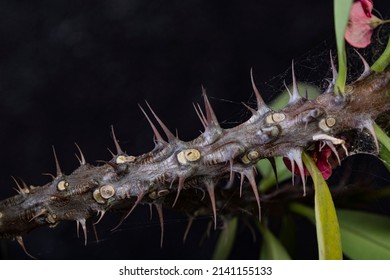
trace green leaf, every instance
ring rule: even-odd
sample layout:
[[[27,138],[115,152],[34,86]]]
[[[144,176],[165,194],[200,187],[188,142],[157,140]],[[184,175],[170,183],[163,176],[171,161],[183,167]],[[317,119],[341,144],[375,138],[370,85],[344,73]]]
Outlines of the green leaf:
[[[386,168],[390,171],[390,151],[386,149],[383,145],[380,145],[380,150],[379,155],[383,162]]]
[[[380,148],[379,155],[388,170],[390,171],[390,139],[388,135],[375,123],[374,124],[374,130],[378,140]]]
[[[381,259],[386,260],[390,259],[390,218],[374,214],[364,212],[348,210],[337,210],[341,229],[341,238],[345,255],[352,259]]]
[[[389,65],[390,61],[390,36],[386,47],[386,48],[379,58],[377,60],[371,67],[372,70],[376,72],[381,72]]]
[[[339,219],[342,244],[345,255],[352,259],[390,259],[390,218],[365,212],[340,209],[336,211]],[[291,203],[289,208],[293,212],[300,214],[315,223],[315,214],[312,208],[296,203]]]
[[[213,258],[215,260],[223,260],[228,259],[229,256],[231,252],[235,239],[235,237],[238,225],[238,219],[239,218],[235,217],[225,223],[225,227],[224,228],[221,232],[218,239],[216,247],[214,251]]]
[[[335,209],[331,195],[328,186],[314,162],[306,153],[303,153],[303,160],[313,179],[315,191],[315,216],[319,256],[320,259],[342,259],[342,250],[339,226]]]
[[[259,228],[261,232],[263,237],[263,241],[260,253],[260,259],[265,260],[289,260],[291,259],[289,255],[286,250],[280,242],[272,233],[269,229],[262,224],[259,224]]]
[[[390,138],[375,122],[374,125],[374,130],[377,137],[378,141],[380,144],[380,148],[379,155],[380,157],[383,161],[388,170],[390,171]]]
[[[345,42],[344,38],[347,25],[349,17],[350,9],[352,4],[352,0],[334,0],[334,19],[336,40],[338,57],[338,76],[336,81],[335,90],[336,94],[342,94],[345,92],[345,88],[347,73],[347,62],[345,48]]]
[[[297,245],[297,226],[299,227],[293,218],[293,215],[289,214],[288,215],[284,215],[281,222],[280,233],[278,237],[279,240],[290,256],[294,254],[297,250],[300,250]]]
[[[309,207],[299,203],[290,203],[289,205],[289,209],[293,212],[301,215],[305,217],[311,221],[314,225],[316,223],[315,218],[315,213],[313,209]]]
[[[375,122],[374,125],[374,130],[379,142],[384,145],[384,147],[388,150],[390,150],[390,138]]]

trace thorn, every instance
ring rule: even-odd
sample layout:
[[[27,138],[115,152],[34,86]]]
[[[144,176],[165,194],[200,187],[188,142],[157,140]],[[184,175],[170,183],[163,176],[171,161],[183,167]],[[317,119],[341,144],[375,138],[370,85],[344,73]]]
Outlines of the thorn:
[[[364,78],[370,74],[371,70],[369,65],[362,55],[355,49],[354,49],[356,53],[357,53],[361,60],[364,66],[364,70],[363,72],[357,80],[358,81]]]
[[[377,153],[379,153],[379,146],[377,136],[376,136],[372,122],[372,121],[368,120],[370,121],[365,121],[363,125],[363,128],[366,128],[369,132],[373,138],[376,148]]]
[[[80,238],[79,233],[79,227],[80,225],[78,220],[76,220],[76,224],[77,238]]]
[[[54,144],[52,147],[55,161],[56,167],[56,176],[59,177],[63,175],[61,170],[60,166],[56,153],[54,146]]]
[[[146,113],[141,106],[140,104],[139,106],[140,108],[143,113],[147,119],[154,133],[157,143],[161,143],[166,144],[166,142],[161,136],[157,129],[152,122]]]
[[[283,83],[290,97],[290,101],[292,98],[292,94],[285,81],[284,79]]]
[[[205,183],[206,185],[207,190],[209,194],[210,199],[213,213],[214,229],[215,230],[216,230],[217,222],[216,217],[216,204],[215,197],[214,186],[213,182],[207,180]]]
[[[53,180],[56,178],[53,174],[49,173],[42,173],[42,175],[46,176],[50,176]]]
[[[201,114],[198,110],[195,104],[193,102],[193,106],[195,110],[197,115],[201,122],[205,130],[207,128],[206,121],[205,123],[203,112],[201,116]],[[199,104],[198,105],[199,107]]]
[[[240,172],[240,199],[242,196],[242,192],[244,179],[245,177],[244,178],[244,173],[242,172]]]
[[[322,150],[326,145],[326,141],[320,141],[319,143],[319,147],[318,151],[321,152]]]
[[[294,186],[295,184],[294,180],[295,174],[295,162],[291,157],[287,156],[287,157],[290,161],[291,165],[292,181],[292,185]]]
[[[34,219],[47,213],[47,210],[43,208],[44,209],[42,209],[29,220],[29,222],[33,221]]]
[[[83,218],[81,219],[76,220],[77,224],[77,235],[79,239],[79,225],[81,225],[83,232],[85,241],[84,242],[85,247],[87,244],[87,234],[86,219]]]
[[[119,225],[118,226],[129,216],[136,207],[141,202],[143,198],[145,193],[141,193],[137,198],[134,204],[127,214],[123,217]],[[114,229],[116,229],[115,227]]]
[[[93,224],[93,225],[97,225],[101,220],[104,216],[106,212],[105,210],[100,210],[102,211],[97,211],[97,215],[100,215],[99,219],[94,223]]]
[[[262,115],[272,110],[265,104],[263,97],[262,99],[260,92],[257,88],[255,83],[255,79],[253,77],[253,70],[251,67],[250,72],[251,80],[253,92],[255,93],[257,106],[257,110],[261,116]]]
[[[202,198],[201,196],[200,201],[203,201],[206,195],[204,190],[201,188],[197,188],[197,190],[199,190],[202,194]]]
[[[38,259],[36,258],[29,253],[28,252],[26,249],[22,236],[16,236],[16,239],[18,243],[21,247],[26,255],[27,255],[31,258],[34,259]]]
[[[324,142],[326,143],[335,155],[338,161],[339,166],[341,166],[341,161],[337,151],[335,147],[332,142],[328,141]]]
[[[234,179],[233,168],[234,160],[232,159],[229,160],[230,170],[230,174],[229,181],[228,185],[232,185]]]
[[[253,169],[249,170],[247,170],[245,171],[245,175],[248,179],[252,188],[253,192],[255,196],[258,207],[259,221],[261,221],[261,212],[260,201],[257,184],[256,185],[255,177]]]
[[[113,231],[115,230],[122,225],[123,221],[126,220],[126,219],[133,211],[141,201],[145,194],[146,193],[141,193],[138,197],[137,195],[137,199],[134,203],[133,208],[132,206],[128,213],[127,214],[122,216],[120,221],[119,222],[111,231]]]
[[[246,107],[252,114],[253,115],[254,115],[258,112],[243,102],[241,102],[245,108]]]
[[[85,165],[86,163],[85,157],[84,156],[78,144],[76,142],[75,144],[80,154],[80,158],[76,153],[76,156],[79,161],[80,165]]]
[[[111,129],[112,135],[114,142],[117,152],[117,155],[125,154],[124,153],[121,148],[119,144],[119,142],[116,137],[114,130],[113,125],[111,125]]]
[[[229,166],[230,170],[229,179],[228,181],[223,188],[227,190],[232,188],[234,184],[235,174],[233,168],[234,163],[234,159],[230,159],[225,163],[230,165]]]
[[[169,142],[173,141],[177,138],[175,136],[167,127],[155,113],[152,109],[150,105],[149,105],[147,101],[145,101],[148,107],[155,118],[163,130],[167,137]]]
[[[345,141],[342,139],[336,138],[329,135],[320,133],[321,134],[316,134],[312,136],[313,141],[326,140],[330,141],[331,142],[336,145],[343,144],[345,144]]]
[[[324,93],[328,93],[332,92],[334,85],[333,85],[331,80],[326,78],[324,79],[327,83],[328,81],[328,86]]]
[[[115,227],[110,230],[110,231],[114,231],[120,227],[125,219],[124,216],[127,214],[122,214],[122,215],[119,222]]]
[[[270,163],[274,173],[276,182],[276,186],[277,188],[279,187],[278,180],[278,176],[277,169],[276,165],[275,158],[271,157],[273,158],[267,158]]]
[[[163,245],[164,231],[164,223],[163,212],[162,205],[160,204],[154,204],[156,208],[159,218],[161,231],[160,244],[161,249]]]
[[[18,189],[17,191],[16,189],[17,192],[23,195],[25,194],[24,189],[22,189],[20,185],[16,179],[14,178],[16,177],[11,176],[11,177],[15,183]]]
[[[13,188],[18,194],[22,194],[23,195],[18,189],[14,188]]]
[[[194,216],[193,218],[192,216],[188,218],[188,223],[185,230],[183,238],[183,243],[185,243],[190,230],[194,220]]]
[[[174,207],[177,201],[181,191],[184,187],[184,184],[185,178],[179,177],[178,187],[177,190],[177,194],[175,198],[174,202],[172,206],[172,208]]]
[[[19,179],[22,183],[23,188],[23,192],[27,194],[31,191],[30,190],[26,183],[22,180],[24,179],[19,178]]]
[[[302,99],[302,97],[299,92],[298,88],[298,84],[296,80],[294,66],[294,61],[292,61],[292,76],[293,84],[292,95],[290,97],[289,103],[293,104],[294,103]]]
[[[92,225],[95,238],[97,244],[98,243],[100,242],[99,239],[96,227],[96,225],[94,222]]]
[[[214,112],[206,94],[206,90],[202,85],[202,93],[204,100],[205,109],[206,113],[206,118],[207,122],[205,123],[209,126],[212,125],[218,127],[219,127],[219,123]]]
[[[292,167],[292,174],[293,174],[292,178],[294,178],[295,172],[295,166],[294,162],[295,162],[297,166],[302,180],[303,188],[303,196],[306,196],[306,179],[304,171],[304,168],[302,160],[302,153],[301,151],[296,149],[293,149],[288,152],[287,156],[289,159],[291,163]]]
[[[207,120],[206,116],[205,116],[203,111],[199,103],[197,103],[197,106],[200,114],[202,118],[204,123],[205,123],[205,127],[207,127]]]
[[[337,70],[335,66],[332,54],[332,51],[330,51],[330,60],[332,72],[332,81],[330,87],[330,88],[334,88],[333,87],[336,83],[337,78],[338,74]]]
[[[304,168],[301,155],[301,153],[300,151],[299,157],[296,161],[298,167],[302,182],[303,186],[303,196],[306,196],[306,177],[304,172]]]
[[[117,157],[116,156],[108,147],[107,149],[109,153],[110,153],[113,158]]]
[[[252,67],[250,70],[250,74],[252,87],[256,97],[257,105],[257,111],[262,115],[267,112],[271,110],[270,109],[265,103],[260,94],[260,93],[255,84],[253,74],[253,70]]]

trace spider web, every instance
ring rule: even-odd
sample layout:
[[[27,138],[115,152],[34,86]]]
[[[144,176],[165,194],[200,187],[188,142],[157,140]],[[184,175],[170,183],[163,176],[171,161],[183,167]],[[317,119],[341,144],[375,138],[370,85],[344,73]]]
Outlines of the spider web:
[[[311,90],[318,91],[318,94],[325,91],[332,79],[331,57],[337,69],[337,50],[335,45],[335,41],[324,41],[308,51],[299,56],[294,58],[294,71],[299,83],[300,88],[311,88]],[[360,77],[364,70],[364,66],[360,56],[361,56],[371,65],[376,61],[385,49],[387,42],[387,37],[390,32],[390,25],[383,25],[375,31],[372,38],[372,42],[367,48],[361,49],[355,49],[346,43],[347,63],[348,70],[347,75],[347,84],[351,83]],[[258,85],[263,96],[267,104],[271,103],[282,95],[288,100],[285,84],[291,87],[292,81],[292,68],[289,67],[262,84]],[[376,156],[378,152],[376,146],[373,136],[367,131],[353,131],[349,137],[351,142],[350,155],[364,153]],[[227,99],[212,97],[211,98],[224,103],[235,103],[239,108],[232,115],[231,119],[226,119],[220,123],[230,126],[233,126],[241,123],[250,116],[250,113],[239,104]],[[390,118],[387,116],[381,116],[377,121],[388,135],[390,132]],[[245,102],[256,109],[256,103],[253,95]]]

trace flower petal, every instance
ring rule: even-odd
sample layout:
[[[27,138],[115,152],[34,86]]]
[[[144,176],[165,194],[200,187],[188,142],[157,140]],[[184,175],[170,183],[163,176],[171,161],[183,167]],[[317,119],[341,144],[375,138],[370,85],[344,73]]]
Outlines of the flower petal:
[[[367,0],[359,2],[354,2],[351,8],[349,22],[345,34],[345,38],[348,43],[354,47],[360,48],[364,48],[371,43],[371,37],[373,33],[373,27],[371,23],[372,19],[371,11],[373,7],[372,1]]]
[[[326,180],[331,176],[332,172],[332,167],[328,160],[332,153],[332,152],[329,146],[325,146],[321,151],[317,153],[317,159],[316,163],[317,167],[321,173],[324,179]]]
[[[371,17],[373,15],[371,14],[373,7],[373,1],[371,0],[360,0],[361,5],[363,9],[363,10],[367,17]]]

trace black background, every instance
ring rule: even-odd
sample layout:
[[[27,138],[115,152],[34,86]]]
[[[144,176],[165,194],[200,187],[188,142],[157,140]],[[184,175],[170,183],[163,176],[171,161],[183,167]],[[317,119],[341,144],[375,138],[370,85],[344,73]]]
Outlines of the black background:
[[[69,174],[77,165],[74,142],[80,145],[89,162],[110,158],[107,148],[114,148],[110,134],[110,125],[114,125],[122,146],[129,154],[137,155],[153,149],[152,132],[138,106],[146,99],[171,129],[177,128],[182,139],[189,140],[197,136],[201,127],[191,103],[201,101],[201,84],[205,86],[218,116],[225,126],[230,126],[247,118],[240,101],[252,101],[249,70],[253,66],[256,80],[267,101],[281,91],[283,79],[290,83],[289,70],[292,58],[296,61],[298,78],[323,86],[321,80],[330,76],[327,52],[334,46],[332,1],[299,0],[295,1],[178,1],[115,0],[107,1],[2,1],[0,5],[0,143],[1,150],[0,199],[14,195],[12,176],[21,177],[29,184],[40,185],[47,183],[49,179],[40,174],[55,171],[51,145],[55,146],[64,171]],[[75,223],[63,223],[54,229],[37,229],[24,239],[30,253],[41,259],[188,259],[207,259],[211,257],[216,234],[200,243],[209,219],[199,219],[185,244],[181,242],[186,223],[185,216],[168,211],[163,250],[159,246],[160,230],[156,215],[149,221],[149,207],[139,207],[117,232],[108,231],[120,218],[111,214],[97,227],[102,241],[97,244],[89,227],[89,243],[85,248],[82,238],[77,239]],[[234,258],[257,258],[258,250],[249,232],[242,229],[239,234],[241,248],[234,248]],[[303,249],[295,258],[316,258],[316,247],[306,245],[315,240],[314,228],[308,226],[299,233],[307,236],[301,245]],[[28,258],[14,241],[2,241],[1,258]],[[374,3],[386,18],[390,12],[388,2],[384,0]]]

